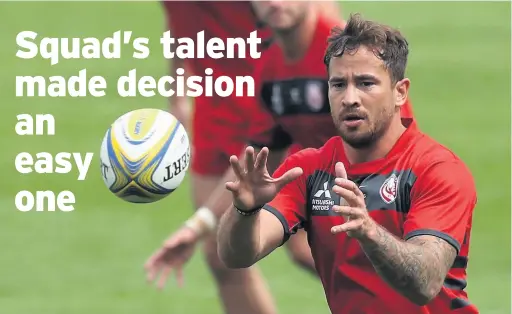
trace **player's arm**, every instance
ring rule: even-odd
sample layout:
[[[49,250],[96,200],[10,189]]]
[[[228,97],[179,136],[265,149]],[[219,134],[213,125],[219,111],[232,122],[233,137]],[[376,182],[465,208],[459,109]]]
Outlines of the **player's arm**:
[[[385,280],[396,290],[418,305],[424,305],[431,301],[439,292],[442,287],[444,280],[458,253],[468,227],[476,201],[476,193],[471,174],[461,162],[442,162],[433,166],[419,175],[411,191],[411,206],[404,225],[404,235],[403,240],[394,236],[382,227],[375,224],[375,228],[364,238],[360,240],[363,249],[378,273]]]
[[[284,243],[299,228],[303,225],[305,197],[304,193],[306,180],[301,169],[307,166],[298,153],[290,157],[277,169],[272,178],[263,179],[259,178],[249,178],[246,182],[238,176],[238,183],[228,183],[227,187],[232,191],[234,204],[254,202],[261,205],[252,205],[251,214],[234,209],[227,211],[221,219],[218,232],[218,251],[220,259],[230,268],[245,268],[251,266],[269,254]],[[264,199],[261,195],[266,193],[271,194],[269,203],[259,203],[258,200]],[[234,192],[232,186],[237,184],[243,188]],[[276,191],[272,190],[272,181],[276,183]],[[246,176],[250,176],[250,170]],[[272,193],[278,191],[276,195]]]
[[[169,111],[184,125],[187,130],[189,129],[190,115],[190,105],[188,97],[184,96],[179,96],[175,93],[169,97]],[[176,74],[176,70],[180,68],[184,70],[185,72],[183,76],[185,81],[187,81],[191,71],[189,66],[186,60],[179,58],[175,58],[170,61],[169,67],[170,75],[175,76]],[[167,27],[170,32],[173,33],[173,23],[171,19],[170,13],[167,13]],[[170,45],[171,52],[175,52],[176,45]]]
[[[240,214],[235,210],[232,209],[227,211],[220,221],[218,236],[218,250],[220,258],[228,268],[246,268],[251,266],[269,254],[282,244],[284,236],[282,224],[276,216],[267,211],[263,211],[251,216],[244,216]]]

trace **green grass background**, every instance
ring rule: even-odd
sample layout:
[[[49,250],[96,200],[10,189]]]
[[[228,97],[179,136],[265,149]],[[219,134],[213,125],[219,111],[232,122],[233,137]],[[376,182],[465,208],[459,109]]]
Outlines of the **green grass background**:
[[[164,28],[163,13],[158,2],[93,2],[87,3],[53,2],[1,2],[0,7],[1,70],[0,75],[2,152],[0,160],[2,176],[0,194],[0,257],[0,314],[179,313],[221,313],[215,290],[199,253],[186,268],[186,287],[179,290],[173,282],[161,293],[146,284],[142,266],[145,260],[170,232],[178,227],[192,212],[188,181],[172,195],[160,203],[143,206],[124,203],[108,192],[101,180],[98,162],[98,154],[101,140],[109,124],[122,114],[132,109],[145,107],[166,108],[165,98],[122,98],[115,95],[115,79],[136,67],[141,74],[157,76],[167,75],[167,62],[161,58],[158,39]],[[469,267],[468,289],[471,301],[478,305],[482,313],[510,313],[510,87],[510,3],[386,2],[342,2],[344,15],[357,11],[401,28],[410,41],[411,50],[408,74],[412,81],[412,98],[416,114],[423,129],[459,154],[471,168],[477,181],[479,201],[475,216]],[[21,60],[16,58],[16,33],[29,29],[49,37],[90,36],[106,37],[118,30],[132,30],[134,36],[149,36],[152,55],[146,60],[66,60],[55,66],[43,59]],[[291,264],[283,250],[279,250],[260,264],[282,313],[328,313],[321,284]],[[90,75],[104,75],[110,84],[107,98],[14,98],[15,75],[74,75],[86,67]],[[17,174],[13,159],[22,151],[33,153],[44,151],[55,153],[62,151],[96,153],[86,181],[77,181],[76,169],[68,174]],[[69,189],[75,192],[77,203],[75,212],[21,213],[14,206],[14,196],[21,189],[58,191]],[[19,113],[52,113],[57,121],[55,136],[18,137],[13,130]]]

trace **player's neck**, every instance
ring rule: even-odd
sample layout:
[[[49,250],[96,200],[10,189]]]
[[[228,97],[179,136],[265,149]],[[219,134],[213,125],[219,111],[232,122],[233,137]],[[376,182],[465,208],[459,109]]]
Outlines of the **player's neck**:
[[[357,149],[350,146],[344,142],[344,147],[346,156],[350,164],[357,164],[377,160],[385,157],[391,150],[405,131],[406,131],[406,127],[402,125],[400,116],[396,116],[395,119],[398,119],[398,124],[397,121],[392,121],[390,126],[386,132],[382,137],[371,146],[366,148],[361,149]]]
[[[292,62],[297,61],[303,58],[311,45],[314,38],[318,16],[316,12],[311,12],[306,15],[304,19],[296,28],[289,32],[279,34],[276,39],[285,56],[286,62]]]

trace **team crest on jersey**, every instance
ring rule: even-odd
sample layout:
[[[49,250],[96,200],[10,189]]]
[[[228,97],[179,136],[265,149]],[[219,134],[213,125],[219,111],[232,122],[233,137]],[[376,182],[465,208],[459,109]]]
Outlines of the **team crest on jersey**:
[[[309,82],[306,86],[306,101],[311,110],[315,112],[319,111],[322,109],[324,102],[324,91],[322,90],[323,86],[321,83],[317,82]]]
[[[393,173],[392,175],[385,180],[381,187],[379,191],[381,197],[386,204],[390,204],[391,203],[395,200],[397,196],[398,184],[399,179],[397,175]]]

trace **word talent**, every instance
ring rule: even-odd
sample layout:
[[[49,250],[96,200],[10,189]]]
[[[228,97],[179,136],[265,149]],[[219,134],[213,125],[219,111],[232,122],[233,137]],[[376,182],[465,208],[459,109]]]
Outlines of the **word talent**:
[[[39,56],[44,59],[50,60],[51,65],[56,65],[63,59],[119,59],[124,45],[131,45],[133,50],[132,57],[136,59],[144,59],[150,56],[149,38],[137,37],[132,40],[132,31],[117,31],[111,36],[101,40],[95,37],[79,38],[63,38],[45,37],[39,38],[39,34],[33,31],[21,31],[16,38],[18,49],[15,56],[22,59],[31,59]],[[256,31],[251,32],[249,38],[228,38],[224,40],[220,38],[205,39],[204,31],[198,32],[195,39],[185,37],[181,38],[173,38],[167,30],[160,39],[163,51],[163,56],[168,59],[174,58],[187,59],[200,59],[206,56],[215,59],[226,58],[230,59],[237,58],[249,58],[258,59],[262,54],[257,50],[262,41],[258,36]]]

